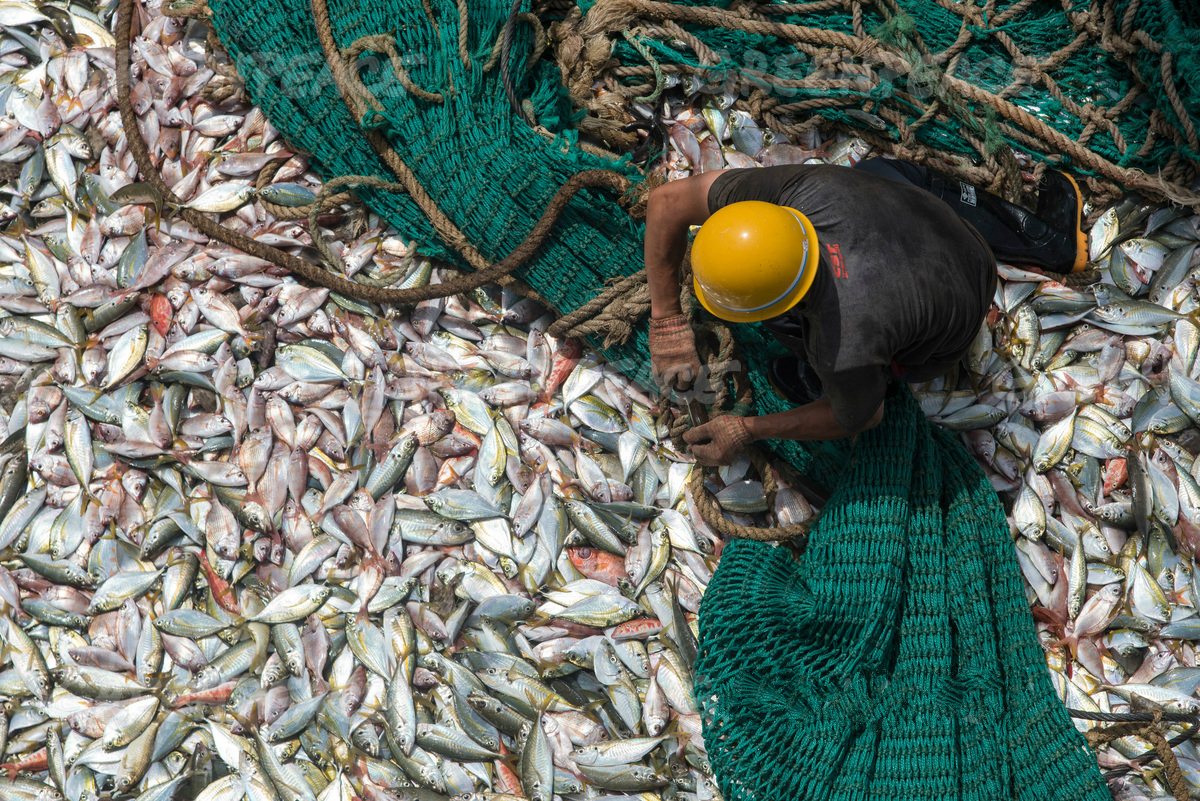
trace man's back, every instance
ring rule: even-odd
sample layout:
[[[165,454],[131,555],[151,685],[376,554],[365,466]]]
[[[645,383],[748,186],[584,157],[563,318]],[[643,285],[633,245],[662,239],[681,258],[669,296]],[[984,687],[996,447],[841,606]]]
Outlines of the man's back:
[[[977,232],[940,199],[917,187],[848,168],[825,165],[792,165],[757,169],[731,170],[718,177],[707,194],[710,212],[736,201],[760,200],[793,207],[805,215],[816,230],[823,266],[803,302],[787,315],[801,323],[808,359],[820,376],[843,425],[849,429],[874,411],[892,361],[904,366],[911,375],[933,377],[944,372],[971,342],[993,296],[996,280],[995,259]]]

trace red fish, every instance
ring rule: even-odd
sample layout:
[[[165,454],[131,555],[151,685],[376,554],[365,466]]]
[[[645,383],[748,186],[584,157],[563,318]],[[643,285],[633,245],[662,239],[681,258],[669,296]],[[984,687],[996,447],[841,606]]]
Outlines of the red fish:
[[[231,696],[238,682],[233,680],[208,689],[185,693],[174,699],[171,706],[178,708],[192,704],[221,705],[225,704]]]
[[[1127,479],[1127,464],[1125,458],[1109,458],[1106,464],[1104,475],[1103,488],[1104,495],[1107,495],[1117,488],[1125,484]]]
[[[580,637],[597,636],[603,633],[602,629],[551,616],[553,617],[547,623],[555,628],[562,629],[568,632],[571,636]]]
[[[560,342],[553,357],[551,369],[545,386],[539,396],[543,402],[548,401],[562,385],[578,363],[582,353],[582,343],[577,338],[566,338]]]
[[[601,581],[616,587],[618,579],[628,578],[625,566],[625,562],[623,558],[595,548],[587,547],[567,548],[568,558],[578,571],[590,579]]]
[[[14,780],[19,772],[24,771],[40,772],[48,770],[48,757],[46,748],[42,747],[14,763],[7,763],[0,765],[0,770],[8,771],[10,781]]]
[[[171,324],[174,309],[166,295],[155,293],[150,295],[149,314],[152,323],[159,334],[165,337]]]
[[[199,558],[201,567],[205,573],[209,587],[214,599],[221,607],[232,614],[240,615],[240,609],[233,590],[223,578],[219,576],[206,558]]]
[[[519,796],[524,795],[519,778],[507,760],[503,758],[510,751],[500,742],[500,751],[502,758],[495,760],[494,764],[496,771],[496,788],[498,792]]]
[[[620,624],[613,628],[610,636],[615,640],[642,639],[661,633],[664,627],[660,620],[652,618],[637,618]]]

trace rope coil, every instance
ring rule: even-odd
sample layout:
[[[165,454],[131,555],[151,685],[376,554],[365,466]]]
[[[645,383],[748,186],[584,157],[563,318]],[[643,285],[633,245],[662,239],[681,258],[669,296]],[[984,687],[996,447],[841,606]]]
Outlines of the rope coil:
[[[807,537],[815,518],[803,523],[772,527],[757,527],[741,525],[724,517],[718,502],[705,485],[704,471],[698,466],[691,471],[688,485],[696,507],[705,523],[728,539],[743,538],[762,542],[788,540],[802,540]],[[773,507],[778,486],[769,459],[760,449],[752,447],[747,449],[746,454],[762,479],[763,488],[768,507]]]

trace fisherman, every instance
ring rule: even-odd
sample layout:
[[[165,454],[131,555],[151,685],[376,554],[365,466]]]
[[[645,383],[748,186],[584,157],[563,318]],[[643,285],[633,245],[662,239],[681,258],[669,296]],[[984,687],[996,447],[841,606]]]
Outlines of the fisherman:
[[[649,195],[644,253],[652,307],[649,339],[653,373],[660,384],[681,393],[704,383],[692,329],[681,308],[679,272],[690,226],[700,225],[690,252],[694,287],[699,302],[716,317],[735,323],[761,322],[792,353],[771,363],[767,378],[778,393],[798,406],[785,412],[757,417],[719,416],[684,433],[695,459],[709,465],[730,464],[748,443],[761,439],[824,440],[848,437],[873,427],[882,420],[885,398],[897,381],[924,382],[944,374],[967,354],[991,303],[997,283],[996,258],[1063,274],[1084,269],[1088,243],[1081,227],[1082,197],[1072,177],[1047,170],[1035,213],[928,168],[897,160],[872,158],[851,168],[829,165],[794,165],[713,171],[657,187]]]

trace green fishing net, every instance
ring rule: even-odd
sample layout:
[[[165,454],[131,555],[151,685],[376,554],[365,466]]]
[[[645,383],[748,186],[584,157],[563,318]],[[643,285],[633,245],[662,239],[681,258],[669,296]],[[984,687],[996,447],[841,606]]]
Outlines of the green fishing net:
[[[987,479],[952,434],[932,426],[908,391],[889,400],[883,424],[863,435],[840,463],[824,464],[834,490],[798,561],[787,548],[741,540],[728,544],[700,608],[700,653],[695,668],[697,697],[703,709],[705,742],[725,799],[1061,799],[1107,801],[1111,797],[1094,761],[1053,691],[1024,597],[1003,511]]]

